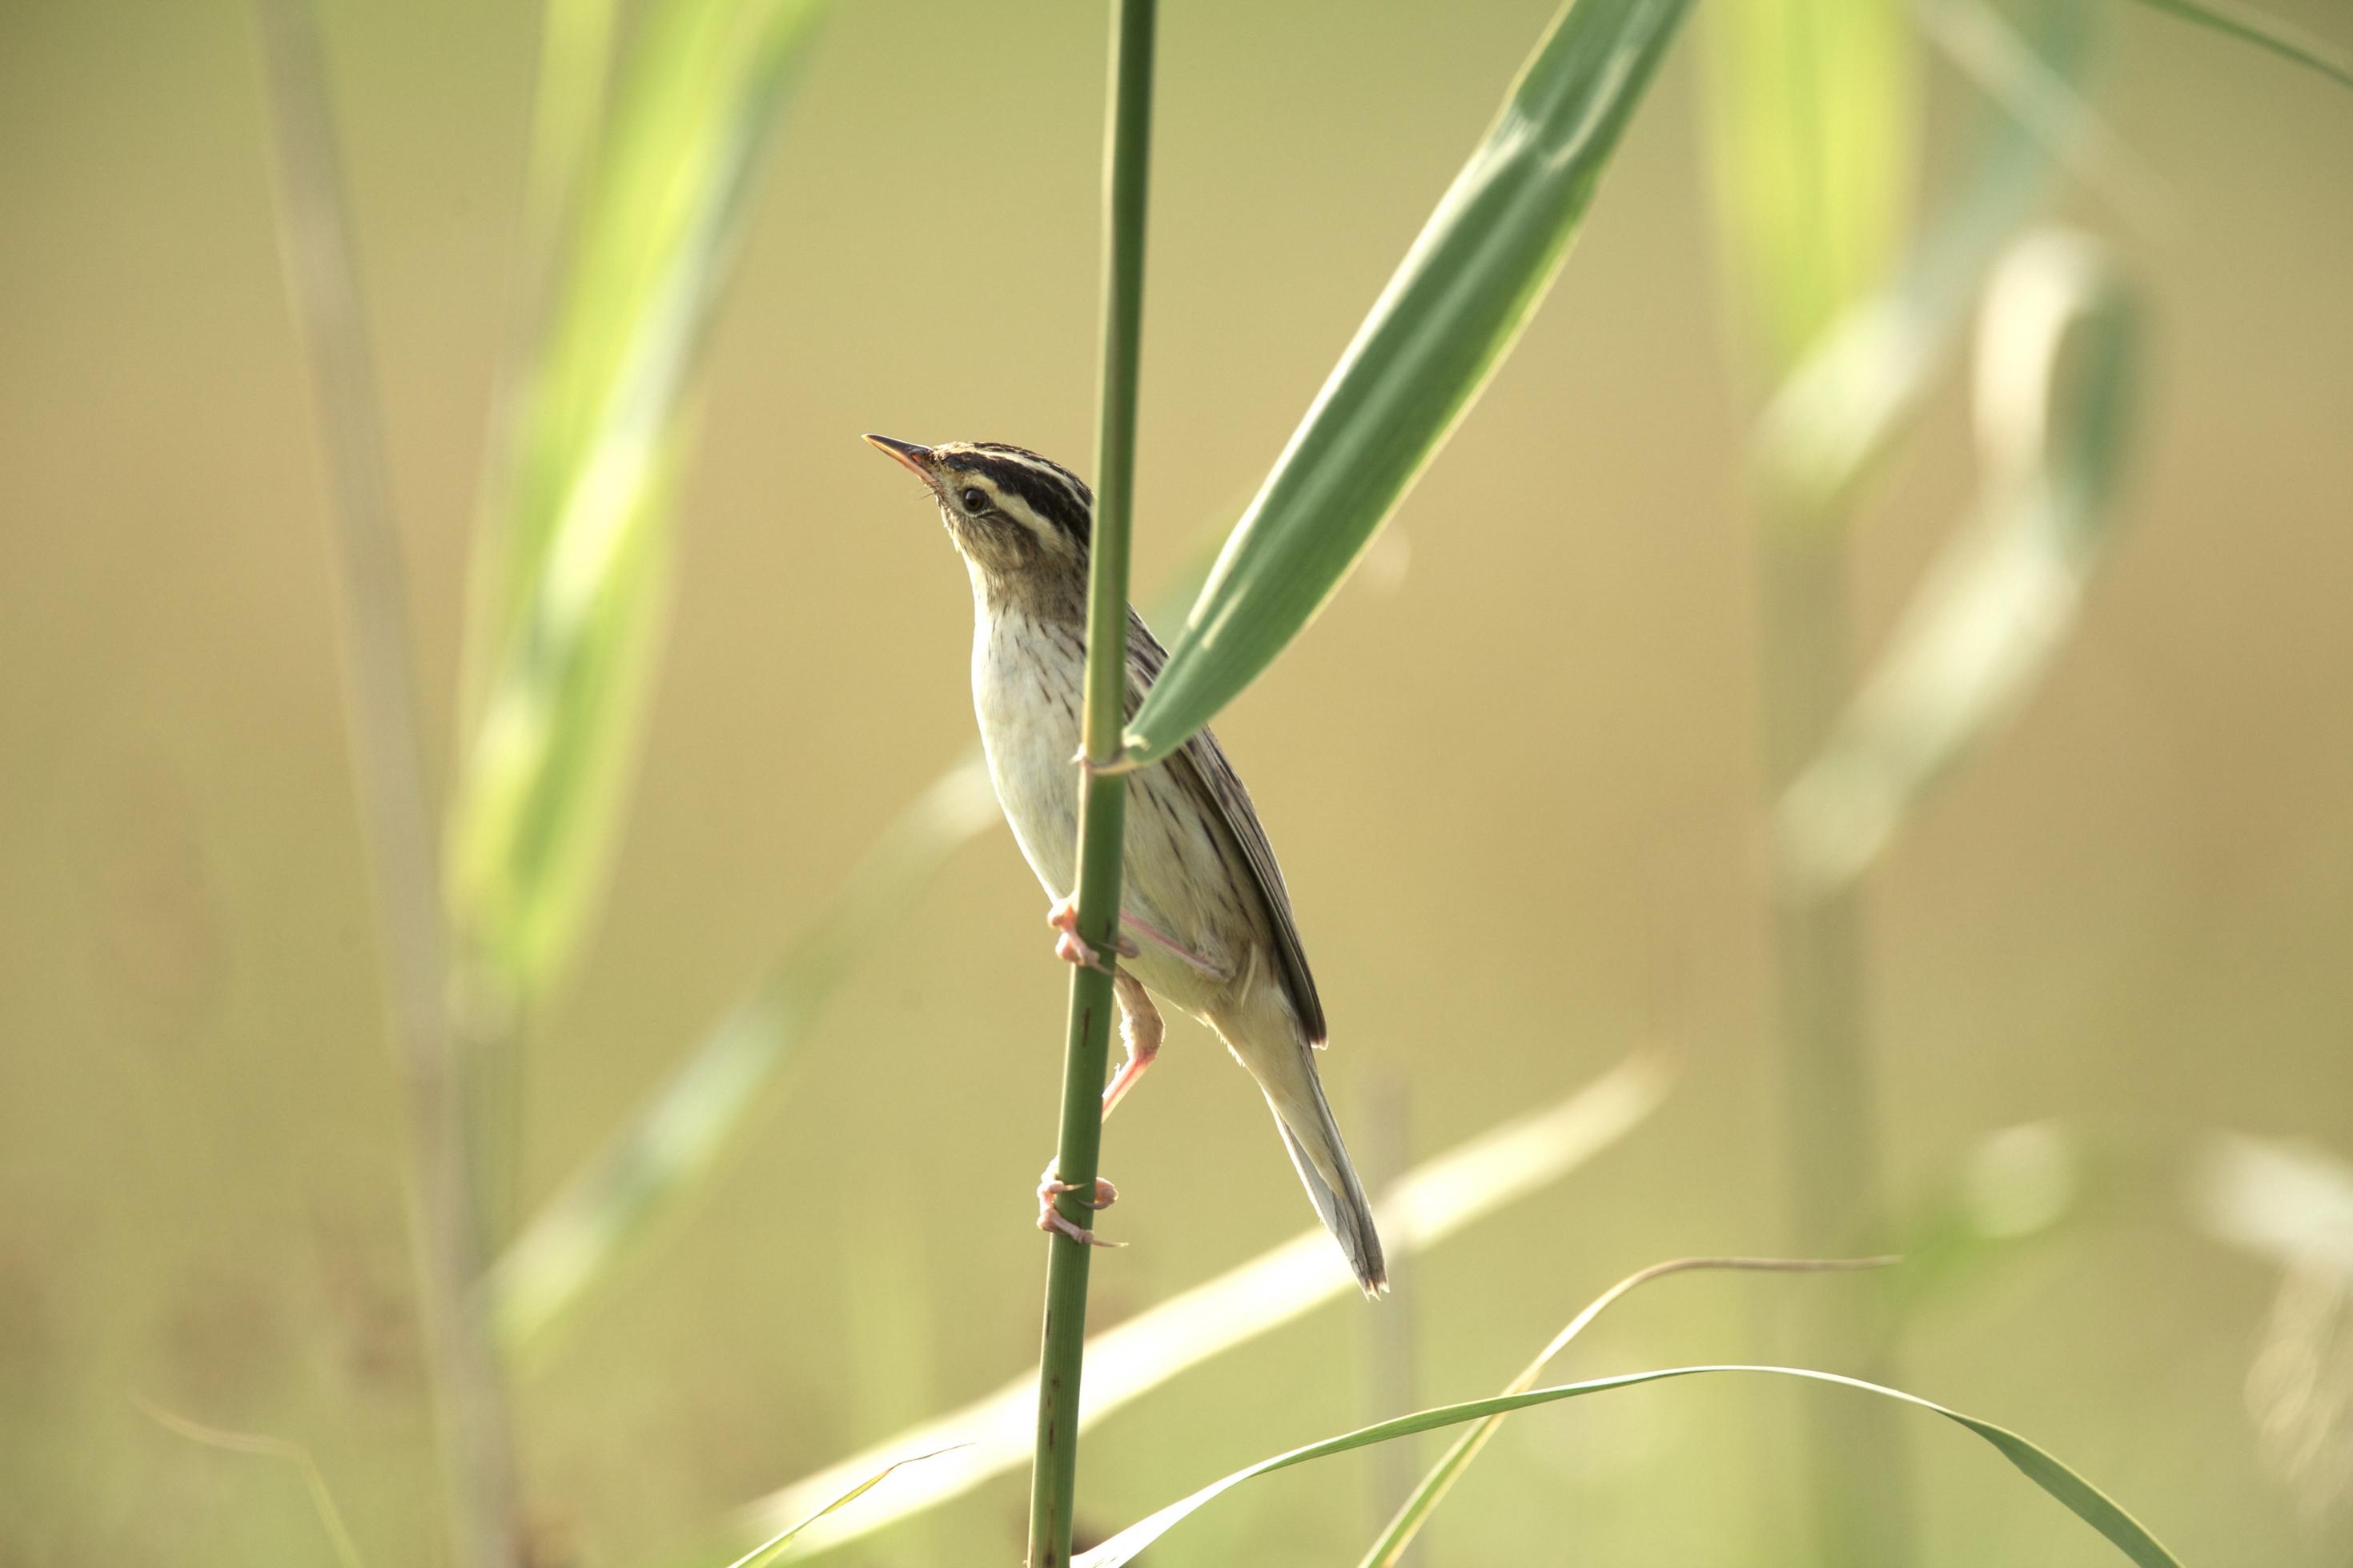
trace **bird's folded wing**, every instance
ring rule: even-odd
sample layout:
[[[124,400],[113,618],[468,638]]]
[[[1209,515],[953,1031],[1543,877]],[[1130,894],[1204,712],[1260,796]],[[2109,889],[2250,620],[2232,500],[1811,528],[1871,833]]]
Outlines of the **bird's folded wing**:
[[[1197,795],[1239,846],[1273,935],[1282,982],[1307,1043],[1315,1046],[1326,1039],[1327,1026],[1315,984],[1299,936],[1282,874],[1249,794],[1212,732],[1204,727],[1166,763],[1187,791]],[[1163,668],[1168,656],[1140,616],[1130,609],[1128,627],[1129,717]]]

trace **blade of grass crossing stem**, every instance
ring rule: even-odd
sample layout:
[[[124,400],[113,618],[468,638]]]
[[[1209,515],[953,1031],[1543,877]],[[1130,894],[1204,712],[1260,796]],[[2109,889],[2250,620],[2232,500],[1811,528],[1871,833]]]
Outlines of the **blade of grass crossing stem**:
[[[2347,87],[2353,87],[2353,57],[2296,27],[2253,8],[2218,0],[2140,0],[2141,5],[2239,39],[2314,69]]]
[[[1458,1231],[1556,1182],[1626,1136],[1662,1105],[1672,1081],[1667,1059],[1647,1052],[1631,1058],[1569,1096],[1480,1135],[1412,1169],[1377,1200],[1376,1214],[1392,1260],[1419,1255]],[[1086,1353],[1087,1381],[1079,1417],[1081,1432],[1190,1370],[1357,1289],[1319,1225],[1194,1289],[1172,1297],[1090,1340]],[[756,1539],[803,1515],[896,1454],[961,1441],[965,1447],[905,1477],[873,1505],[813,1527],[796,1545],[802,1555],[816,1555],[963,1496],[1030,1456],[1037,1380],[1033,1369],[977,1401],[894,1436],[745,1506],[731,1526],[738,1539]]]
[[[1134,1524],[1077,1559],[1073,1568],[1121,1568],[1184,1519],[1240,1484],[1276,1470],[1408,1435],[1507,1414],[1548,1403],[1683,1377],[1741,1374],[1797,1378],[1857,1390],[1928,1411],[1968,1429],[1989,1444],[2020,1471],[2142,1568],[2180,1568],[2179,1563],[2146,1528],[2102,1491],[2045,1451],[2010,1430],[1901,1391],[1832,1373],[1799,1368],[1756,1365],[1698,1365],[1648,1371],[1434,1408],[1294,1449],[1229,1475]]]
[[[539,356],[522,379],[513,413],[509,469],[479,543],[468,645],[468,723],[448,840],[449,898],[470,963],[501,1000],[529,999],[567,958],[607,862],[664,595],[670,550],[671,505],[690,378],[723,283],[754,166],[817,7],[812,0],[657,0],[638,20],[615,94],[616,112],[586,184]]]
[[[1832,1272],[1881,1267],[1894,1262],[1894,1258],[1819,1260],[1739,1258],[1687,1258],[1653,1265],[1620,1280],[1581,1310],[1503,1392],[1507,1396],[1532,1389],[1550,1362],[1609,1306],[1641,1285],[1673,1274],[1706,1270],[1792,1272]],[[1451,1488],[1500,1427],[1505,1416],[1497,1415],[1483,1418],[1456,1440],[1446,1455],[1426,1474],[1361,1561],[1360,1568],[1393,1568]]]
[[[1155,25],[1155,0],[1120,0],[1112,34],[1106,125],[1105,240],[1095,500],[1091,545],[1087,659],[1082,723],[1083,753],[1077,851],[1077,931],[1100,952],[1118,946],[1126,780],[1097,770],[1117,756],[1126,694],[1126,632]],[[1064,1233],[1050,1234],[1027,1559],[1029,1568],[1065,1568],[1071,1553],[1091,1247]],[[1055,1201],[1061,1217],[1073,1231],[1088,1226],[1099,1165],[1102,1110],[1113,1002],[1113,976],[1108,963],[1072,966],[1055,1172],[1074,1189]]]
[[[1329,598],[1507,353],[1556,273],[1622,133],[1687,8],[1688,0],[1578,0],[1557,16],[1514,86],[1498,119],[1443,196],[1308,411],[1228,544],[1174,644],[1167,665],[1128,727],[1123,763],[1138,766],[1168,756],[1274,660]]]
[[[1715,160],[1722,226],[1738,259],[1735,282],[1773,373],[1778,375],[1809,350],[1835,318],[1885,274],[1901,234],[1912,171],[1917,96],[1915,34],[1905,0],[1745,0],[1714,9],[1709,18]]]
[[[1926,788],[2023,700],[2063,647],[2113,516],[2138,349],[2138,309],[2103,249],[2084,237],[2047,231],[2021,241],[2001,264],[1980,319],[1976,402],[1985,484],[1975,511],[1932,566],[1881,664],[1839,721],[1820,754],[1788,787],[1776,811],[1776,847],[1790,884],[1813,894],[1851,882],[1883,851]]]

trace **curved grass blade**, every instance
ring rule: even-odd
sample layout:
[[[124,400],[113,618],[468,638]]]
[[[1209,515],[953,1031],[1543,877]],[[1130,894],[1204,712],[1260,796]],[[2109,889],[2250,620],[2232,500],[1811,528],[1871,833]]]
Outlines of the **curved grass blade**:
[[[1226,547],[1173,647],[1166,668],[1128,726],[1123,764],[1135,766],[1166,757],[1263,670],[1320,610],[1504,357],[1555,277],[1621,134],[1685,12],[1689,0],[1577,0],[1557,16],[1514,87],[1499,118],[1446,193],[1326,382]]]
[[[1707,1270],[1793,1272],[1849,1271],[1895,1263],[1895,1258],[1820,1260],[1725,1257],[1680,1258],[1651,1266],[1621,1279],[1579,1312],[1503,1392],[1509,1396],[1533,1388],[1547,1364],[1610,1305],[1643,1284],[1677,1273]],[[1497,1414],[1480,1421],[1461,1437],[1426,1475],[1361,1561],[1360,1568],[1394,1568],[1437,1506],[1501,1426],[1504,1416]]]
[[[1830,1373],[1799,1368],[1757,1365],[1718,1364],[1669,1368],[1556,1386],[1426,1410],[1289,1451],[1227,1476],[1145,1519],[1074,1560],[1071,1568],[1121,1568],[1184,1519],[1227,1491],[1256,1477],[1322,1458],[1409,1435],[1510,1413],[1546,1403],[1683,1377],[1736,1373],[1792,1377],[1859,1390],[1932,1412],[1971,1431],[1990,1445],[2025,1476],[2143,1568],[2180,1568],[2179,1563],[2152,1534],[2111,1498],[2033,1443],[2003,1427],[1901,1391]]]
[[[2231,0],[2140,0],[2140,4],[2251,44],[2306,67],[2348,87],[2353,87],[2353,61],[2341,52],[2292,25]]]
[[[1736,282],[1768,366],[1777,378],[1810,350],[1839,315],[1883,279],[1904,230],[1918,110],[1916,37],[1904,0],[1745,0],[1713,9],[1707,19],[1715,182]]]
[[[1925,788],[2022,700],[2062,647],[2114,511],[2139,339],[2139,308],[2103,251],[2082,237],[2044,232],[2015,246],[1994,280],[1980,323],[1976,404],[1986,482],[1975,514],[1937,559],[1893,637],[1890,650],[1814,759],[1788,788],[1776,810],[1776,848],[1791,886],[1818,894],[1852,880],[1881,853]]]
[[[1429,1249],[1454,1232],[1561,1178],[1630,1131],[1662,1102],[1672,1079],[1666,1060],[1646,1054],[1630,1058],[1561,1101],[1497,1128],[1419,1166],[1386,1192],[1375,1206],[1392,1261]],[[1080,1423],[1082,1431],[1183,1373],[1357,1289],[1319,1226],[1089,1339]],[[871,1508],[818,1524],[796,1543],[798,1555],[812,1556],[958,1497],[1029,1460],[1034,1428],[1037,1376],[1033,1369],[974,1403],[922,1425],[745,1506],[732,1526],[741,1538],[754,1538],[799,1516],[895,1451],[961,1439],[965,1450],[926,1467]]]
[[[359,1549],[315,1459],[307,1447],[290,1440],[214,1426],[177,1415],[134,1394],[132,1400],[142,1413],[171,1432],[199,1444],[237,1453],[279,1459],[293,1466],[302,1478],[313,1505],[342,1568],[365,1568]]]
[[[509,468],[479,543],[468,636],[468,721],[447,844],[449,900],[471,966],[497,995],[524,999],[544,987],[571,951],[607,858],[667,582],[673,481],[681,461],[688,385],[723,286],[756,162],[818,7],[814,0],[660,0],[645,13],[628,49],[612,125],[581,193],[575,238],[558,281],[545,341],[517,392]]]
[[[729,1564],[729,1568],[759,1568],[774,1560],[809,1527],[859,1499],[902,1468],[938,1457],[952,1448],[942,1448],[896,1460],[840,1493],[804,1519],[776,1533]]]

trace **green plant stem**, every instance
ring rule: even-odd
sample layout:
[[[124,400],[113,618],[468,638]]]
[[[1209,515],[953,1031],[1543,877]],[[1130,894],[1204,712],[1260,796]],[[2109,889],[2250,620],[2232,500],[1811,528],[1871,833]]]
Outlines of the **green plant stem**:
[[[1861,909],[1853,884],[1817,892],[1783,879],[1774,889],[1772,934],[1795,1248],[1802,1252],[1863,1252],[1876,1248],[1883,1185],[1873,1067],[1868,1051]],[[1762,566],[1766,752],[1771,800],[1816,756],[1834,724],[1852,677],[1842,529],[1820,515],[1786,511],[1767,518]],[[1898,1564],[1911,1561],[1909,1469],[1904,1436],[1885,1408],[1832,1407],[1809,1405],[1810,1467],[1821,1561],[1830,1564]],[[1800,1354],[1810,1360],[1859,1360],[1867,1377],[1883,1381],[1890,1373],[1871,1303],[1847,1298],[1811,1303]]]
[[[1096,488],[1091,564],[1083,748],[1091,765],[1116,758],[1126,717],[1125,658],[1129,541],[1135,435],[1155,0],[1121,0],[1113,32],[1107,123],[1107,221]],[[1056,1233],[1050,1239],[1028,1556],[1029,1568],[1061,1568],[1070,1562],[1086,1303],[1092,1248]],[[1063,1217],[1083,1227],[1093,1215],[1076,1199],[1092,1194],[1097,1174],[1113,996],[1111,971],[1081,965],[1072,969],[1056,1173],[1078,1189],[1057,1201]],[[1089,767],[1082,772],[1078,870],[1078,931],[1109,963],[1118,934],[1126,779]]]

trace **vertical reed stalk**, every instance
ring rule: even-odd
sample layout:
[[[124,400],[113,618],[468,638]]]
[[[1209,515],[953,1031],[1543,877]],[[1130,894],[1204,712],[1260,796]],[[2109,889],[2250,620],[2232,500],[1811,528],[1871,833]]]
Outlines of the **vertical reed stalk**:
[[[1125,719],[1125,636],[1155,25],[1155,0],[1121,0],[1113,29],[1106,136],[1106,239],[1096,482],[1090,584],[1082,748],[1092,765],[1118,758]],[[1028,1556],[1029,1568],[1064,1568],[1071,1556],[1081,1386],[1091,1247],[1055,1234],[1050,1239]],[[1092,1193],[1099,1166],[1101,1117],[1113,996],[1109,969],[1072,968],[1056,1172],[1080,1190],[1059,1200],[1064,1217],[1085,1226],[1092,1214],[1074,1201]],[[1126,780],[1089,765],[1082,773],[1078,876],[1078,931],[1100,953],[1111,954],[1118,936]]]
[[[477,1298],[481,1258],[474,1168],[469,1157],[464,1096],[444,986],[449,946],[422,755],[402,565],[392,508],[372,363],[322,52],[309,0],[256,0],[255,14],[263,51],[280,178],[279,211],[290,298],[306,352],[332,492],[332,547],[341,577],[350,733],[362,830],[368,845],[390,1021],[406,1078],[416,1167],[411,1216],[418,1247],[428,1372],[445,1436],[457,1563],[463,1568],[508,1568],[521,1562],[513,1501],[514,1468],[501,1366]]]
[[[1868,1047],[1862,925],[1854,882],[1826,891],[1801,890],[1784,877],[1774,889],[1772,935],[1778,984],[1777,1013],[1796,1249],[1817,1252],[1863,1252],[1877,1247],[1883,1182],[1873,1073]],[[1783,510],[1767,517],[1762,547],[1764,734],[1769,800],[1775,800],[1821,748],[1848,694],[1852,665],[1841,520]],[[1911,1562],[1909,1469],[1905,1436],[1880,1405],[1815,1400],[1807,1405],[1818,1548],[1824,1564],[1882,1567]],[[1887,1376],[1885,1337],[1872,1301],[1844,1295],[1810,1305],[1801,1354],[1810,1360],[1844,1359],[1875,1382]]]

